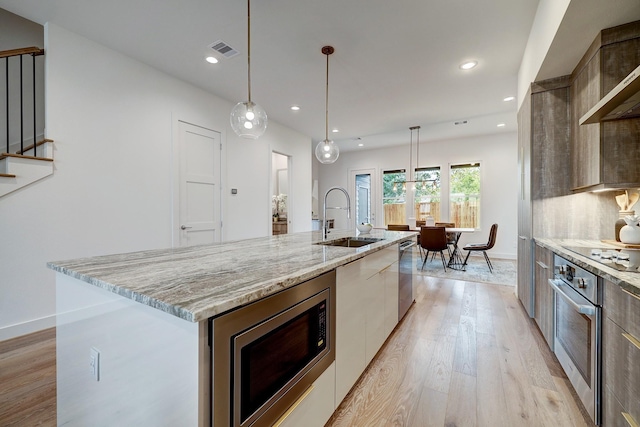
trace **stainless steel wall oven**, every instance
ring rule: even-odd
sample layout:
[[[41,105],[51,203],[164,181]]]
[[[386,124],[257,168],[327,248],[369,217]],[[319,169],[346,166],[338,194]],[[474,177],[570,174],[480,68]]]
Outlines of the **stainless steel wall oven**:
[[[335,359],[335,270],[283,291],[209,320],[212,346],[212,419],[215,426],[272,426],[331,364]]]
[[[599,425],[601,416],[601,341],[602,291],[602,280],[597,276],[555,254],[554,257],[554,279],[548,281],[554,292],[554,352],[582,402],[595,424]]]

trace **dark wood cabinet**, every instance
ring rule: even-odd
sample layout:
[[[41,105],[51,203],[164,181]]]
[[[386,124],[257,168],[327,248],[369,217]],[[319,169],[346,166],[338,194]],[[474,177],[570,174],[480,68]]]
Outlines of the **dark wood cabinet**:
[[[570,137],[570,102],[569,75],[556,78],[533,83],[531,87],[532,120],[531,131],[531,139],[532,151],[531,160],[532,164],[531,169],[532,176],[531,185],[531,192],[533,200],[570,195],[570,157],[569,153]]]
[[[547,281],[553,278],[553,252],[539,245],[535,245],[535,264],[534,268],[535,284],[535,307],[534,314],[535,320],[547,343],[553,351],[554,346],[553,332],[554,320],[553,291]]]
[[[571,187],[574,191],[594,190],[601,188],[628,188],[637,187],[640,182],[640,152],[637,148],[640,143],[640,118],[622,119],[590,124],[579,125],[579,119],[640,64],[640,21],[604,30],[600,33],[571,74],[571,168],[572,172]]]
[[[517,291],[518,297],[529,315],[532,316],[533,302],[532,291],[533,287],[532,256],[531,252],[532,238],[532,228],[531,171],[531,92],[529,89],[518,113],[518,178],[519,182],[518,191],[518,226]]]
[[[534,312],[536,291],[534,284],[534,256],[533,231],[544,218],[537,216],[533,204],[534,200],[563,196],[570,193],[569,143],[570,143],[569,76],[565,76],[538,82],[532,84],[518,113],[518,132],[519,150],[518,154],[519,176],[518,221],[518,297],[531,317],[535,316]]]
[[[618,285],[605,281],[605,291],[603,325],[603,414],[603,425],[607,427],[629,425],[639,425],[640,421],[640,298],[625,291]]]

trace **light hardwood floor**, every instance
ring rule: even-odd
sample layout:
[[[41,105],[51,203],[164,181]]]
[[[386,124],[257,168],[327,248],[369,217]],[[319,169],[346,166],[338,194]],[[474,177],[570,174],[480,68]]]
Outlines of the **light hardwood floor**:
[[[526,316],[511,287],[426,277],[418,274],[416,278],[416,302],[329,422],[326,427],[426,426],[554,426],[592,426],[553,354],[548,349],[534,322]],[[49,330],[0,343],[0,426],[56,426],[55,365],[55,330]]]
[[[53,328],[28,335],[0,342],[0,426],[9,427],[56,426],[56,362],[55,329]]]
[[[417,275],[415,279],[416,302],[325,427],[411,426],[416,427],[439,426],[551,426],[556,427],[593,425],[554,356],[548,348],[534,321],[528,318],[514,293],[514,287],[459,281]]]

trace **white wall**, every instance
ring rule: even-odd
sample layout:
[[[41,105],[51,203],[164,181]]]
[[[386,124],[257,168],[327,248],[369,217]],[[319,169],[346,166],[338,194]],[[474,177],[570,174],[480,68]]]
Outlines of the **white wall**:
[[[443,191],[448,191],[445,181],[449,165],[474,161],[481,161],[481,223],[479,231],[462,235],[460,243],[475,242],[486,242],[491,224],[498,223],[499,227],[497,243],[491,252],[494,257],[515,259],[517,238],[517,134],[512,132],[484,136],[444,141],[421,142],[420,151],[420,167],[440,166],[443,172]],[[349,170],[373,168],[377,171],[378,190],[381,188],[382,171],[403,168],[409,170],[409,144],[403,146],[341,153],[339,159],[333,165],[318,165],[318,174],[320,185],[320,209],[322,210],[322,199],[327,189],[333,186],[343,187],[349,191],[353,206],[355,198],[352,189],[348,188]],[[335,219],[335,226],[339,229],[353,227],[347,220],[345,211],[330,210],[326,217]],[[329,196],[327,206],[346,206],[344,196],[339,192],[332,192]],[[378,205],[376,226],[383,226],[381,201],[378,196],[376,201]]]
[[[2,241],[0,248],[0,340],[55,325],[55,274],[44,265],[48,261],[171,246],[173,194],[172,159],[176,121],[182,120],[221,132],[224,149],[222,170],[223,240],[269,235],[271,211],[269,175],[272,149],[293,156],[291,196],[301,205],[291,220],[293,231],[310,230],[311,174],[310,139],[272,121],[264,136],[256,141],[239,139],[229,128],[230,103],[57,26],[49,24],[45,28],[47,137],[55,140],[55,171],[53,176],[0,199],[0,234]],[[238,195],[230,195],[230,188],[238,188]]]
[[[521,106],[530,83],[536,80],[536,76],[549,50],[571,0],[540,0],[538,6],[518,73],[518,106]]]

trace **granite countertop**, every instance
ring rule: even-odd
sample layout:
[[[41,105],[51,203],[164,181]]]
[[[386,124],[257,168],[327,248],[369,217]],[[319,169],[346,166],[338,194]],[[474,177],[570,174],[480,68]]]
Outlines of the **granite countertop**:
[[[376,230],[362,236],[386,239],[357,249],[313,244],[322,241],[322,233],[318,231],[288,234],[199,246],[136,252],[46,263],[48,268],[146,305],[153,307],[191,322],[198,322],[290,287],[389,246],[414,237],[417,233]],[[327,240],[357,235],[356,231],[348,232],[332,231]]]
[[[589,248],[598,248],[621,249],[621,247],[607,244],[597,240],[561,239],[539,238],[535,238],[535,242],[546,248],[593,273],[619,286],[640,298],[640,273],[627,272],[616,270],[590,258],[564,248],[566,246],[575,246]]]

